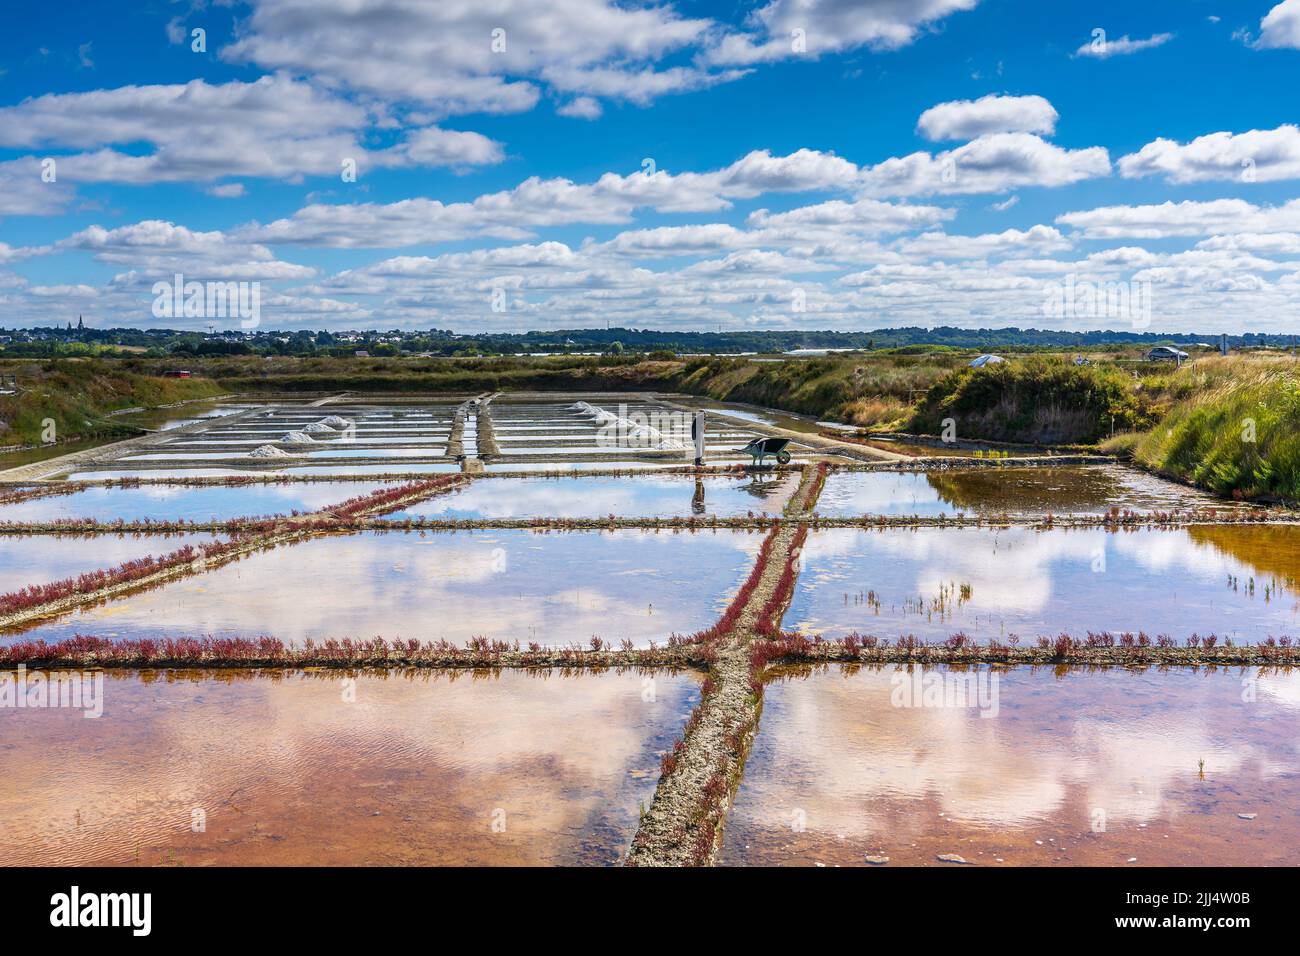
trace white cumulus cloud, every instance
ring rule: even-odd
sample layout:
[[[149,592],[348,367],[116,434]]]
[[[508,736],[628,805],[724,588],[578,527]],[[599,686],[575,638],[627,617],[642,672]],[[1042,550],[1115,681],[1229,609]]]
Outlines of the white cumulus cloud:
[[[1269,11],[1260,22],[1261,33],[1255,45],[1261,48],[1289,48],[1300,49],[1300,0],[1284,0]]]
[[[1162,138],[1147,144],[1136,153],[1118,159],[1119,170],[1124,177],[1133,178],[1160,175],[1175,183],[1233,180],[1245,182],[1262,182],[1300,178],[1300,128],[1289,123],[1272,130],[1252,130],[1238,134],[1219,132],[1201,136],[1185,144]]]
[[[1022,132],[1052,135],[1059,114],[1047,99],[1036,95],[1018,96],[988,95],[977,100],[954,101],[938,104],[922,113],[917,124],[917,131],[932,141],[959,140],[970,140],[987,134],[1005,132]]]

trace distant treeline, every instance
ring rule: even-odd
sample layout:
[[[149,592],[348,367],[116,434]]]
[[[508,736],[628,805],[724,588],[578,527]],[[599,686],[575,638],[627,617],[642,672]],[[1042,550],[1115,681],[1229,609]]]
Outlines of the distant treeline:
[[[461,334],[449,330],[329,332],[297,329],[291,332],[268,329],[240,335],[206,335],[199,332],[162,329],[66,328],[0,331],[0,353],[10,357],[46,357],[109,354],[120,348],[133,349],[150,356],[233,356],[244,355],[349,356],[360,350],[376,357],[426,354],[440,356],[515,355],[531,353],[617,352],[699,354],[778,353],[801,349],[843,349],[878,350],[917,347],[987,350],[1080,349],[1158,344],[1218,344],[1218,334],[1099,330],[1079,332],[1015,328],[965,329],[944,326],[936,328],[906,327],[855,332],[829,331],[676,331],[620,328]],[[1228,337],[1234,348],[1293,345],[1292,336],[1249,334]]]
[[[1217,338],[1194,334],[1139,333],[1112,331],[1073,332],[1010,328],[994,329],[961,329],[947,326],[930,329],[910,327],[857,332],[823,331],[784,331],[694,332],[627,329],[591,330],[564,330],[510,334],[483,333],[472,337],[473,343],[486,350],[501,353],[537,351],[604,350],[618,346],[629,351],[648,352],[660,350],[688,353],[784,352],[801,349],[855,349],[874,350],[919,345],[946,346],[959,349],[1034,348],[1081,348],[1090,346],[1151,344],[1162,342],[1185,344],[1217,342]],[[1254,335],[1233,338],[1236,344],[1258,344],[1262,337]],[[462,349],[471,339],[456,340]]]

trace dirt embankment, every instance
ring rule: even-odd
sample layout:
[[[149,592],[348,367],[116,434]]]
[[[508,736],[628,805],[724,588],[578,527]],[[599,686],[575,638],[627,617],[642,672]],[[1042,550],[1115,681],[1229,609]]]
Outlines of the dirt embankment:
[[[0,396],[0,446],[49,444],[51,438],[63,442],[93,435],[138,435],[138,431],[111,414],[127,408],[151,409],[196,399],[213,398],[228,391],[212,379],[200,376],[185,379],[163,377],[161,368],[148,368],[132,361],[110,360],[65,359],[42,362],[0,362],[0,374],[16,377],[17,394]]]
[[[645,812],[625,862],[634,866],[710,865],[721,840],[724,823],[756,731],[762,705],[762,691],[753,681],[750,645],[762,637],[762,626],[778,621],[784,608],[773,608],[801,536],[799,521],[786,521],[772,531],[757,560],[753,574],[707,641],[715,656],[698,705],[674,751],[665,757],[663,772],[652,803]],[[786,512],[791,517],[805,516],[816,498],[825,470],[808,468]]]

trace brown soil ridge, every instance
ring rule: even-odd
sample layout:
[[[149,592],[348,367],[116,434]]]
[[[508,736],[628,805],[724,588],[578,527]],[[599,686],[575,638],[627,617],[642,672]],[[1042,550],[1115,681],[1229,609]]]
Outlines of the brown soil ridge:
[[[818,452],[827,452],[841,455],[850,459],[869,462],[890,462],[905,459],[909,456],[879,448],[850,442],[818,433],[798,431],[763,422],[758,422],[730,415],[723,410],[704,409],[706,416],[736,427],[760,431],[766,436],[788,438]],[[671,400],[660,398],[664,405],[689,413],[694,413],[695,407]]]
[[[477,447],[477,454],[480,459],[486,456],[499,457],[501,453],[496,439],[491,411],[491,400],[495,397],[495,393],[480,401],[476,421],[477,429],[476,441]]]
[[[912,647],[893,645],[866,648],[838,642],[798,640],[798,646],[784,647],[782,640],[772,642],[772,654],[767,661],[773,665],[863,664],[868,665],[911,664],[927,665],[1084,666],[1110,667],[1289,666],[1300,665],[1300,646],[1272,646],[1265,644],[1198,646],[1110,646],[1090,647],[1075,641],[1067,648],[1049,647],[966,644],[960,647],[937,644]]]
[[[161,670],[186,668],[239,669],[255,670],[320,668],[325,669],[564,669],[570,671],[631,670],[649,671],[701,669],[708,663],[699,644],[626,650],[619,649],[545,648],[538,650],[493,650],[420,647],[411,652],[394,646],[375,651],[362,641],[360,648],[350,651],[330,651],[318,644],[311,647],[277,648],[274,652],[231,655],[205,649],[193,652],[171,653],[155,648],[146,653],[135,646],[116,651],[70,650],[53,646],[25,650],[21,656],[6,660],[0,648],[0,666],[45,669],[92,667],[113,670]]]
[[[712,691],[703,695],[693,725],[688,729],[672,768],[661,777],[650,807],[644,812],[625,861],[630,866],[676,866],[711,865],[721,840],[724,823],[758,724],[763,700],[751,687],[750,644],[762,636],[757,627],[776,591],[797,540],[799,522],[789,521],[777,527],[758,581],[746,601],[731,632],[714,643],[716,655],[709,677]],[[793,517],[807,512],[819,481],[817,468],[804,469],[801,482],[786,512]],[[778,622],[781,611],[771,616]]]
[[[329,650],[319,642],[303,647],[278,646],[274,651],[227,652],[219,648],[201,647],[193,652],[169,653],[159,645],[146,652],[135,642],[114,642],[112,650],[89,648],[71,649],[39,642],[0,649],[0,666],[48,669],[75,667],[132,670],[192,668],[237,669],[367,668],[496,669],[562,668],[577,670],[632,669],[651,671],[662,669],[704,669],[711,665],[714,649],[704,643],[683,643],[639,649],[548,647],[535,650],[460,648],[422,644],[410,650],[397,640],[375,650],[373,642],[359,641],[351,648]],[[1300,667],[1300,646],[1235,645],[1208,647],[1075,647],[1067,651],[1037,648],[990,648],[978,646],[955,649],[938,644],[912,648],[892,646],[865,649],[836,642],[809,642],[805,648],[775,648],[774,656],[765,657],[767,666],[780,667],[939,665],[954,667],[988,665],[1009,667],[1034,666],[1143,669],[1147,668],[1252,666],[1282,668]]]

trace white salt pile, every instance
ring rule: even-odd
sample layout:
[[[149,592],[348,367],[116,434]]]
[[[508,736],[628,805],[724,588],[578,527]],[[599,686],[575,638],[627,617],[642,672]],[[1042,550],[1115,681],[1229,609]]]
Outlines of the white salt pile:
[[[310,434],[325,434],[323,433],[336,434],[336,429],[323,422],[316,422],[308,425],[303,428],[303,432]]]
[[[611,436],[621,437],[620,444],[626,447],[650,448],[660,450],[685,450],[686,445],[652,426],[621,417],[605,409],[592,406],[584,402],[578,404],[585,406],[584,413],[593,417],[595,423],[599,425],[605,439]]]
[[[663,450],[684,450],[686,446],[682,442],[665,435],[656,428],[646,425],[633,424],[627,431],[627,436],[630,444],[637,444]]]
[[[336,415],[331,415],[321,420],[320,424],[326,425],[336,429],[344,429],[353,427],[354,423],[349,420]]]
[[[309,435],[301,431],[291,431],[283,436],[279,441],[283,443],[299,444],[306,443],[314,443],[314,439]]]
[[[288,453],[280,449],[273,445],[267,445],[261,446],[249,453],[249,458],[272,458],[289,457]]]

